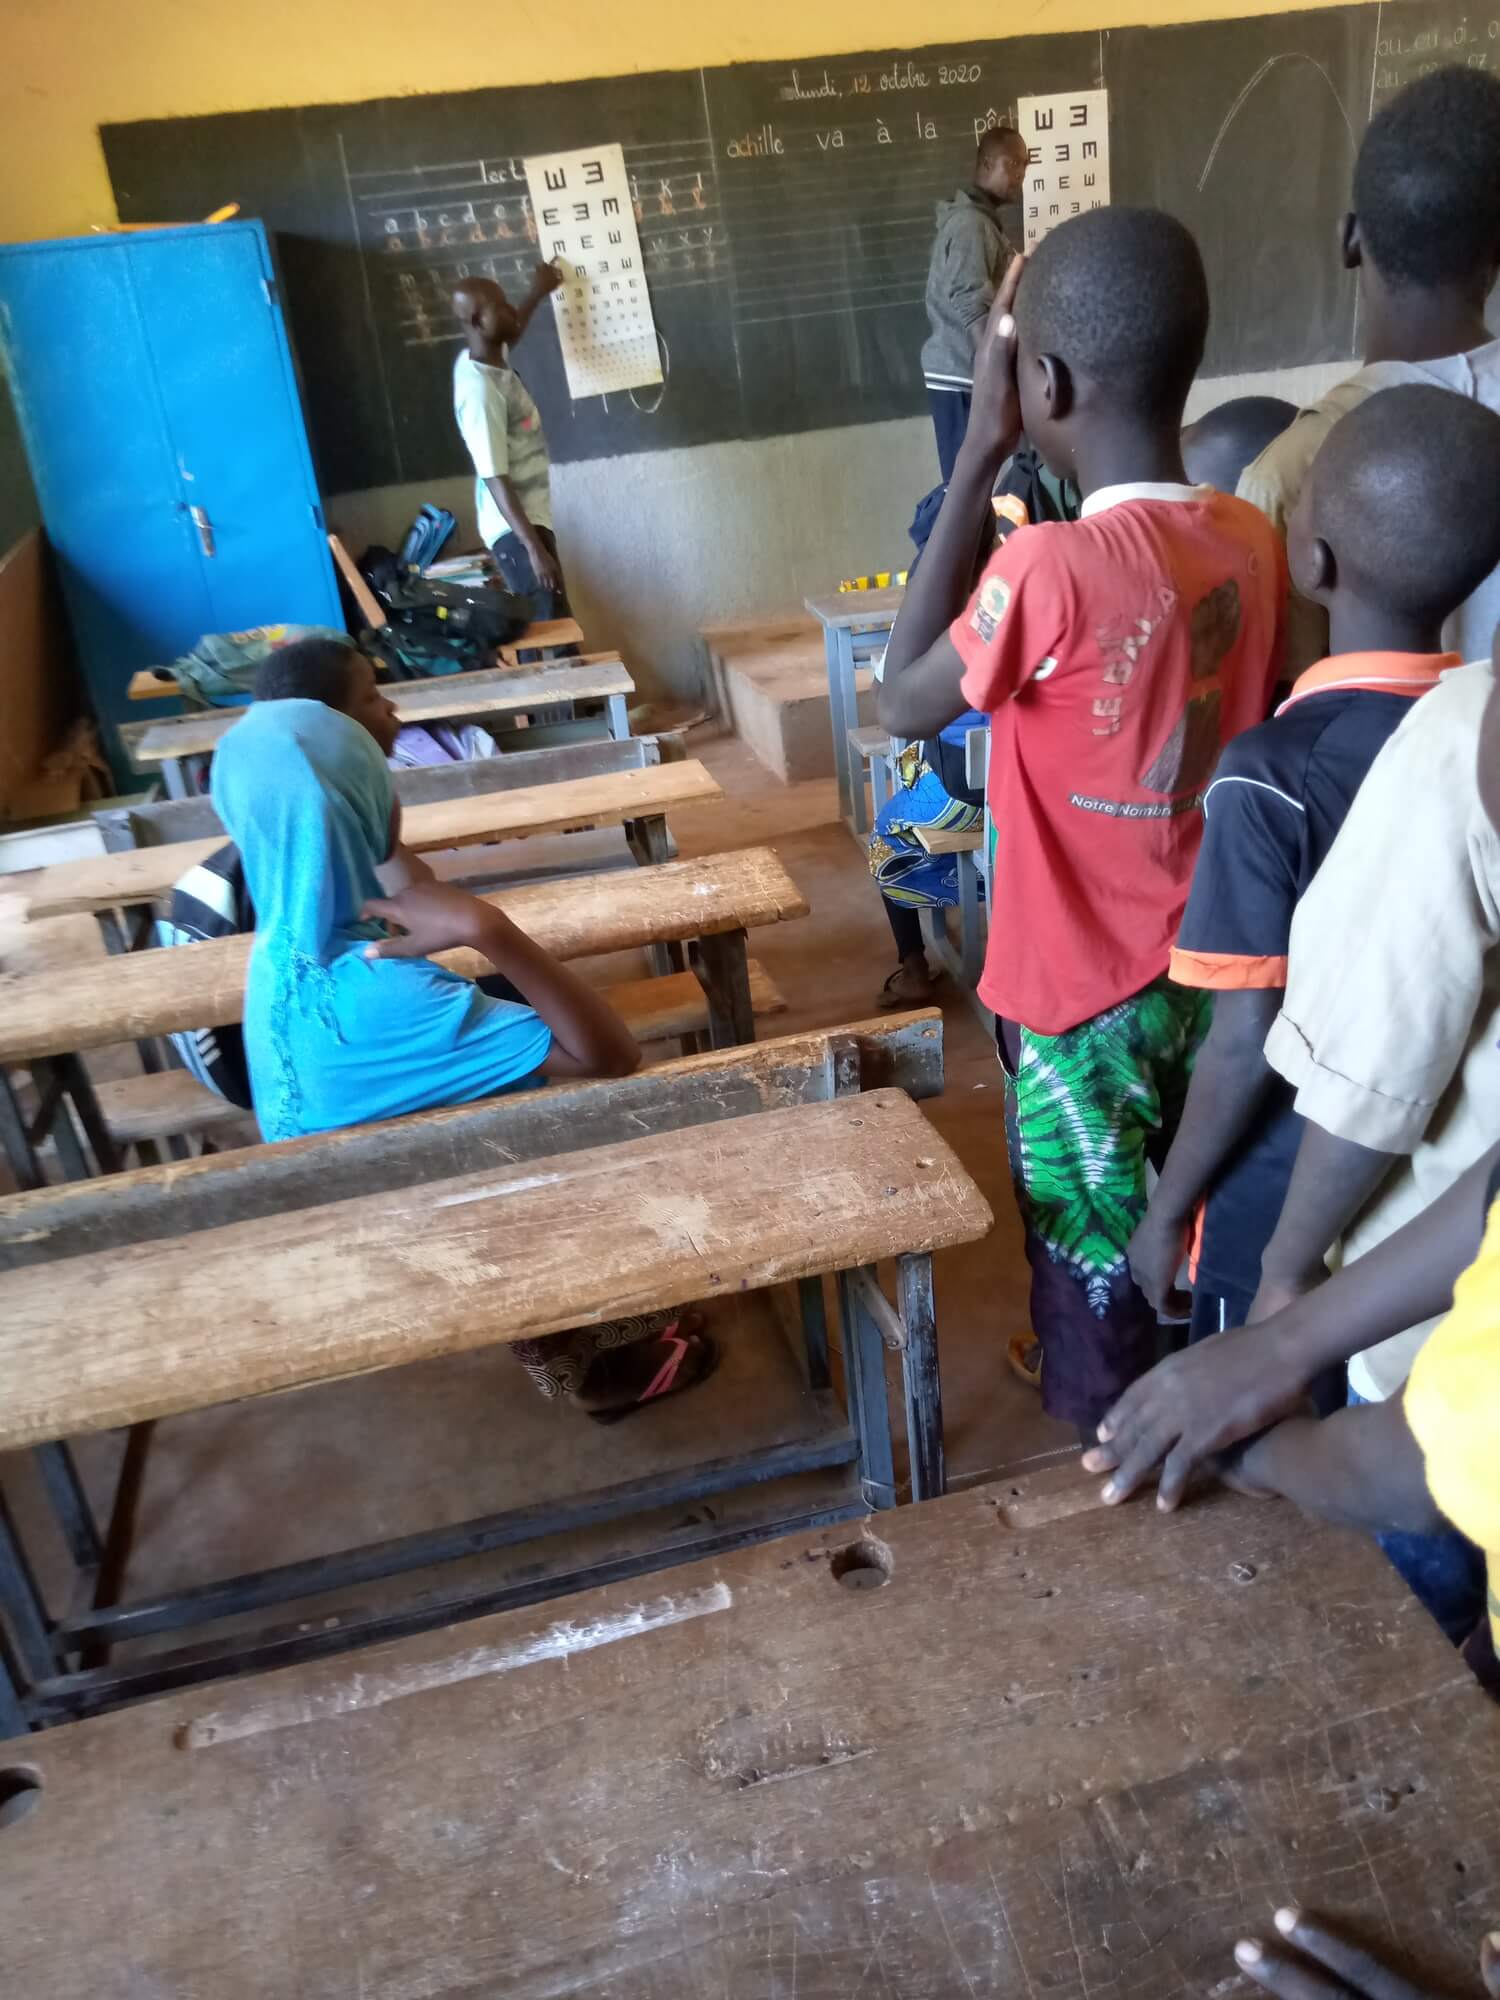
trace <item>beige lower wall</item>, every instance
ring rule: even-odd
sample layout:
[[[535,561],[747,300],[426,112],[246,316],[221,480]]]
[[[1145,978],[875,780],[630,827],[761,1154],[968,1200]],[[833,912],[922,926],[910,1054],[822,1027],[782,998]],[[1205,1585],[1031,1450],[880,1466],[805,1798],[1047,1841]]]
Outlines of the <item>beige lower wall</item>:
[[[645,691],[696,699],[704,693],[705,655],[697,634],[704,625],[781,614],[835,588],[841,576],[904,566],[912,551],[906,532],[915,503],[939,476],[930,424],[925,417],[755,441],[721,444],[561,465],[553,469],[553,509],[576,610],[592,644],[620,648]],[[465,546],[475,543],[471,480],[457,479],[336,496],[328,502],[329,520],[356,553],[373,541],[395,547],[420,503],[433,500],[457,513]],[[1269,394],[1309,403],[1349,370],[1349,363],[1201,381],[1188,402],[1189,418],[1234,395]]]

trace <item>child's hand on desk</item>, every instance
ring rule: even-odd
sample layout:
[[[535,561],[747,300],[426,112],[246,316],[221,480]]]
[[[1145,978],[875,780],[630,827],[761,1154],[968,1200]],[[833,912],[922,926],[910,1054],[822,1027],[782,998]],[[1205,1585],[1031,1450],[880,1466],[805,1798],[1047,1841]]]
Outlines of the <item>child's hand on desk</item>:
[[[1428,1988],[1415,1986],[1383,1959],[1360,1948],[1317,1918],[1309,1918],[1296,1908],[1281,1908],[1273,1916],[1279,1941],[1269,1946],[1256,1939],[1243,1940],[1235,1946],[1235,1958],[1242,1971],[1259,1986],[1285,2000],[1425,2000]],[[1500,1995],[1500,1936],[1493,1932],[1482,1939],[1479,1956],[1482,1991],[1494,2000]]]
[[[1013,309],[1026,260],[1020,255],[1013,258],[997,291],[976,350],[972,398],[967,434],[977,445],[1002,457],[1014,450],[1022,430],[1017,378],[1017,345]]]
[[[366,945],[365,958],[422,958],[460,947],[480,948],[505,920],[495,908],[454,885],[421,879],[389,898],[369,900],[361,911],[362,918],[380,920],[398,929],[399,934]]]
[[[1099,1443],[1083,1456],[1086,1471],[1111,1474],[1100,1496],[1109,1504],[1124,1500],[1161,1464],[1157,1506],[1168,1512],[1179,1502],[1195,1465],[1252,1436],[1298,1408],[1306,1382],[1304,1373],[1284,1356],[1274,1337],[1238,1329],[1209,1337],[1164,1360],[1137,1381],[1109,1411],[1098,1429]]]

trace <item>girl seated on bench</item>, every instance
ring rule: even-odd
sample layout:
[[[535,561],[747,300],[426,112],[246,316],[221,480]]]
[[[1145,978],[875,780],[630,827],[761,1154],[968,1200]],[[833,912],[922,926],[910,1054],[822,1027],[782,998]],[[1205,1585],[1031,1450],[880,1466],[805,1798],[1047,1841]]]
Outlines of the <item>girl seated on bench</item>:
[[[338,705],[289,694],[256,703],[215,754],[213,804],[238,849],[257,926],[245,993],[243,1037],[255,1110],[265,1138],[280,1140],[486,1097],[558,1077],[625,1076],[636,1070],[640,1050],[622,1021],[594,990],[532,941],[495,907],[447,883],[399,845],[400,811],[370,712],[369,660],[329,641],[304,642],[338,656],[309,663],[306,684],[325,687],[338,667],[345,697]],[[603,1422],[701,1381],[717,1359],[713,1345],[680,1314],[668,1313],[515,1345],[518,1356],[545,1394],[568,1393]],[[463,946],[487,957],[496,977],[479,985],[432,962],[432,955]],[[277,655],[279,689],[298,650]]]

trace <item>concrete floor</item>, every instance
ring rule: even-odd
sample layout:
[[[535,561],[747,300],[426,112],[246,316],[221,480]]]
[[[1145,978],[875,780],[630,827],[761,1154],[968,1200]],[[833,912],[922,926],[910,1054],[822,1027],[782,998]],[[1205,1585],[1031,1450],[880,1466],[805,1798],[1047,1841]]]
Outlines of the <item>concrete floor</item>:
[[[760,1301],[737,1303],[732,1324],[715,1315],[725,1359],[703,1389],[606,1431],[534,1395],[502,1349],[171,1420],[155,1427],[124,1588],[133,1596],[462,1519],[776,1441],[809,1427],[808,1399],[782,1333]],[[1005,1341],[1026,1325],[1026,1272],[1004,1157],[1001,1086],[991,1038],[956,991],[945,1000],[946,1094],[925,1109],[985,1192],[998,1220],[989,1240],[936,1258],[936,1286],[950,1480],[964,1485],[1072,1448],[1072,1434],[1043,1417],[1037,1397],[1007,1371]],[[870,1017],[893,957],[889,933],[861,851],[838,820],[832,780],[781,786],[737,740],[694,730],[689,745],[723,784],[725,801],[674,814],[671,827],[684,857],[772,843],[812,905],[809,918],[758,931],[750,942],[790,1005],[763,1028],[767,1035]],[[91,919],[70,920],[28,944],[10,923],[0,907],[2,962],[42,964],[95,948]],[[44,1571],[61,1588],[60,1552],[38,1518],[39,1496],[30,1464],[0,1459],[0,1481],[24,1519],[36,1525]],[[87,1481],[102,1501],[112,1486],[120,1440],[90,1439],[78,1451]],[[590,1539],[600,1552],[630,1546],[630,1530],[616,1529]],[[595,962],[598,975],[630,976],[636,965],[624,959]],[[445,1589],[464,1580],[452,1566],[435,1578]],[[687,1533],[692,1510],[663,1526]]]

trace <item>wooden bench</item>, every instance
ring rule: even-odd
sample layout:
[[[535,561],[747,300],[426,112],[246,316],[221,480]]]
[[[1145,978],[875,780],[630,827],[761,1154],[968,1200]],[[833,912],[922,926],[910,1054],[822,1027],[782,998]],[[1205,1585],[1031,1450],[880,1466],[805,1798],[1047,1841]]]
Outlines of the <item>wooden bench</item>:
[[[535,787],[682,761],[686,752],[680,735],[667,733],[622,739],[604,738],[545,748],[511,751],[502,756],[393,770],[393,789],[403,808],[464,798],[474,794]],[[223,835],[222,825],[208,795],[182,799],[138,798],[125,805],[96,809],[92,816],[106,853]]]
[[[674,807],[723,798],[719,785],[696,759],[527,788],[481,793],[403,808],[402,841],[415,852],[427,852],[606,826],[636,826],[643,859],[664,859],[665,814]],[[43,917],[128,907],[167,896],[180,877],[223,845],[223,837],[209,837],[56,865],[43,871],[26,893],[28,917]]]
[[[863,786],[863,772],[868,769],[871,787],[873,816],[877,817],[893,791],[892,770],[893,743],[889,733],[877,725],[867,725],[849,729],[847,739],[851,753],[858,766],[858,772],[851,767],[851,783]]]
[[[132,1148],[177,1138],[200,1137],[253,1118],[253,1114],[225,1100],[186,1071],[174,1068],[96,1084],[95,1093],[105,1123],[120,1149]],[[644,1044],[707,1034],[709,1024],[708,1000],[700,979],[689,971],[612,984],[604,994],[638,1041]],[[752,1010],[757,1021],[785,1011],[787,1001],[758,960],[750,958],[747,964]]]
[[[625,699],[635,684],[618,656],[604,656],[592,662],[569,662],[521,672],[494,670],[389,685],[386,690],[403,724],[439,723],[462,719],[502,718],[589,701],[604,703],[610,735],[622,739],[630,734]],[[148,722],[121,725],[119,736],[136,765],[160,765],[171,797],[189,796],[189,765],[207,758],[246,711],[234,708],[202,711]]]
[[[66,1116],[57,1116],[60,1095],[73,1103],[99,1168],[113,1172],[120,1163],[79,1056],[84,1050],[239,1021],[252,936],[243,936],[158,951],[133,952],[79,966],[63,981],[39,975],[0,975],[0,1138],[20,1187],[36,1187],[44,1178],[36,1151],[37,1134],[52,1130],[73,1149],[61,1162],[69,1176],[89,1171]],[[746,964],[746,930],[807,913],[807,903],[772,851],[746,848],[729,854],[634,869],[624,875],[579,877],[498,892],[488,897],[549,951],[566,960],[658,945],[685,945],[708,998],[710,1039],[716,1047],[753,1039],[754,1015]],[[50,1113],[40,1126],[23,1118],[5,1067],[28,1063]],[[446,953],[442,962],[474,978],[491,969],[479,953]]]
[[[497,649],[500,658],[511,666],[531,665],[551,657],[565,656],[580,650],[584,642],[582,627],[572,618],[535,622],[516,638]]]
[[[900,586],[805,599],[805,607],[823,626],[835,768],[839,789],[841,814],[855,837],[863,840],[869,831],[862,770],[857,770],[851,755],[851,732],[858,728],[858,693],[872,682],[873,661],[883,654],[905,594]]]
[[[1148,1504],[1104,1511],[1071,1471],[1033,1473],[880,1518],[877,1535],[839,1526],[700,1560],[655,1583],[606,1583],[560,1607],[526,1608],[77,1724],[14,1744],[14,1812],[34,1808],[0,1838],[6,1854],[0,1984],[17,1999],[100,2000],[129,1981],[161,2000],[422,1994],[649,1999],[988,2000],[1125,1994],[1167,2000],[1260,1990],[1234,1967],[1235,1939],[1274,1938],[1272,1908],[1300,1903],[1383,1952],[1399,1945],[1424,1992],[1478,1993],[1477,1944],[1500,1901],[1493,1821],[1495,1713],[1371,1543],[1273,1504],[1214,1493],[1163,1523]]]
[[[101,1542],[60,1439],[648,1311],[796,1282],[818,1433],[659,1480],[638,1480],[542,1511],[535,1507],[128,1605],[94,1605],[50,1624],[0,1514],[0,1606],[22,1659],[33,1721],[283,1655],[287,1627],[106,1670],[74,1671],[67,1656],[96,1643],[167,1632],[743,1484],[842,1464],[858,1471],[842,1512],[895,1501],[883,1344],[901,1351],[914,1498],[943,1490],[941,1407],[929,1253],[986,1234],[992,1218],[978,1190],[902,1089],[859,1087],[884,1071],[930,1090],[941,1030],[932,1013],[686,1061],[616,1083],[579,1085],[121,1177],[113,1190],[81,1185],[0,1203],[7,1272],[0,1280],[0,1449],[43,1446],[70,1501],[59,1510],[80,1567]],[[821,1275],[838,1271],[849,1422],[827,1404],[828,1350]],[[299,1627],[316,1650],[371,1634],[370,1617],[357,1612]],[[460,1614],[471,1599],[424,1599],[409,1612],[419,1624]],[[873,1265],[888,1256],[897,1262],[897,1301],[880,1292]],[[830,1517],[825,1493],[808,1519]]]

